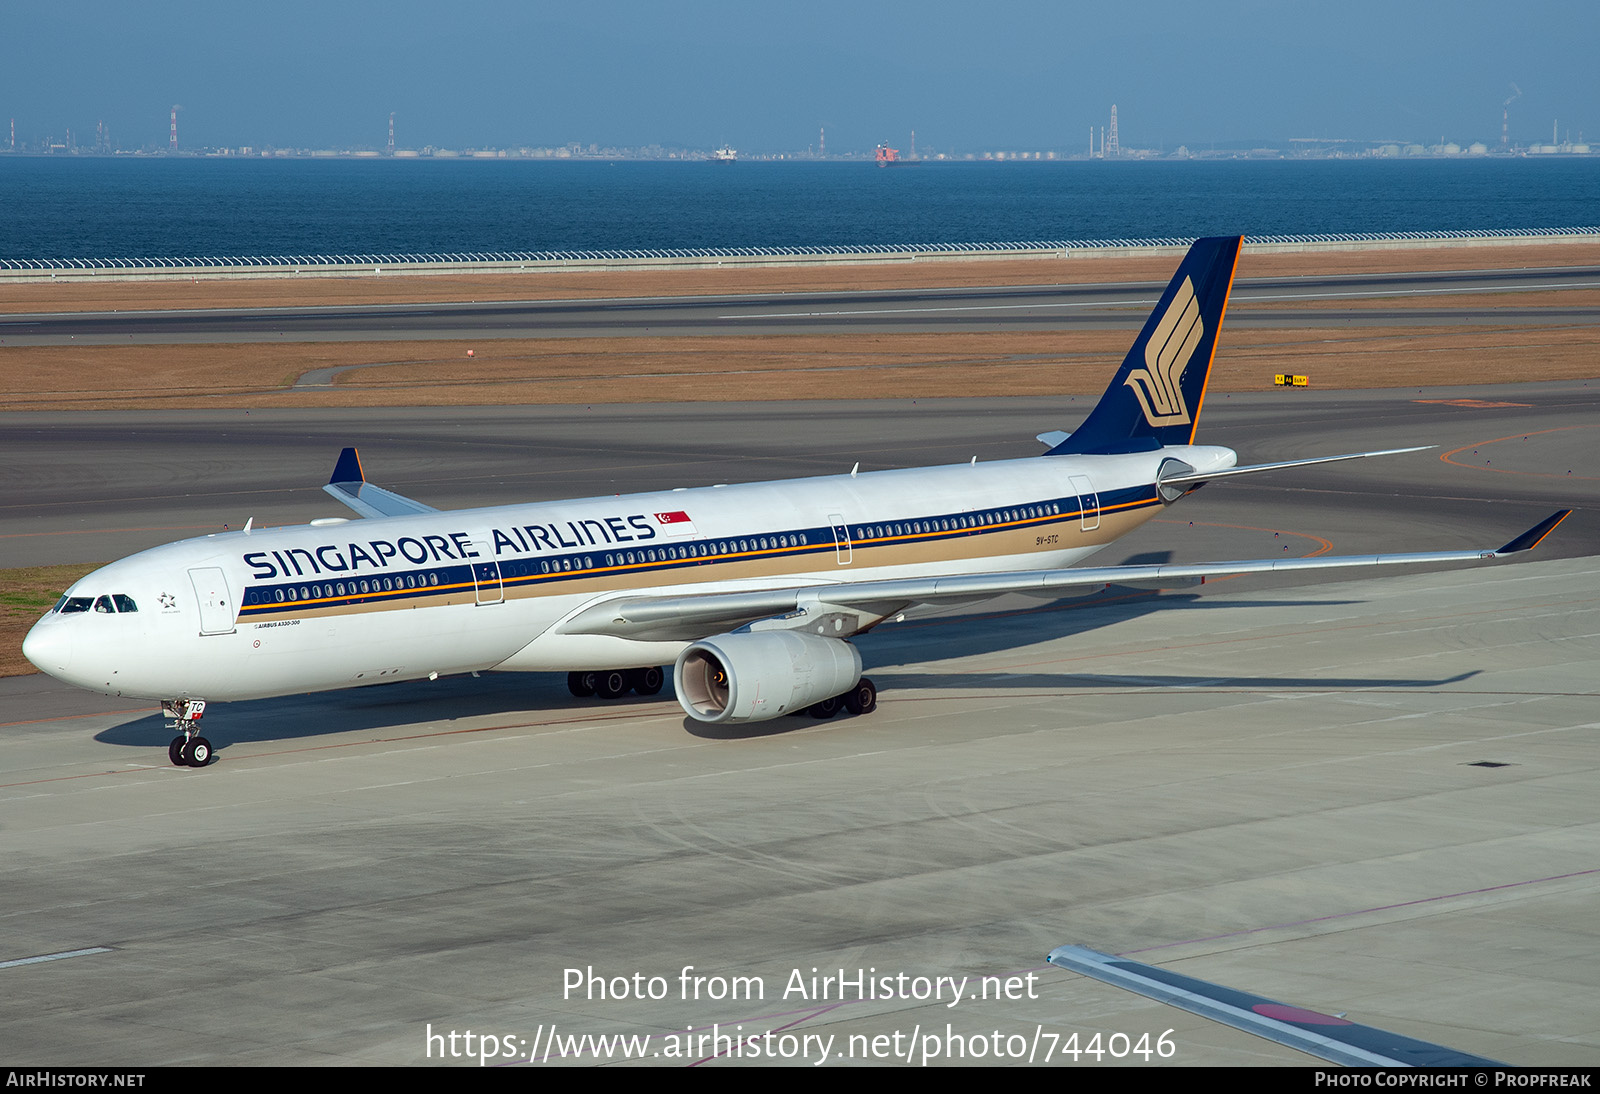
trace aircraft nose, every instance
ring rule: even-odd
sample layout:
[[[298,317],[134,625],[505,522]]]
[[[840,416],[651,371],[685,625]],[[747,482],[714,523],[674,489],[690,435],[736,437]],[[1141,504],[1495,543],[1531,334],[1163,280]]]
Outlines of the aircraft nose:
[[[60,676],[68,671],[72,662],[73,643],[67,629],[59,625],[58,621],[46,618],[33,626],[25,638],[22,649],[26,659],[42,671],[53,676]]]

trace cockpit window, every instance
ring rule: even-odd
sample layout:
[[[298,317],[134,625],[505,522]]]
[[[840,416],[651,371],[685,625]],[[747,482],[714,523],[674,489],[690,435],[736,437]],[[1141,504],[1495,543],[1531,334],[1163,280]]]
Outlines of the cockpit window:
[[[131,596],[120,594],[104,594],[97,597],[82,597],[64,596],[58,601],[53,610],[61,614],[83,613],[92,609],[99,614],[125,614],[138,612],[137,604]]]

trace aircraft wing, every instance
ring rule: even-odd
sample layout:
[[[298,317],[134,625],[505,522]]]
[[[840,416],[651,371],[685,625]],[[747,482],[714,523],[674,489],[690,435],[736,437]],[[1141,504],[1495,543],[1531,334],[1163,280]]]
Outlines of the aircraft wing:
[[[1053,964],[1346,1067],[1504,1067],[1503,1063],[1299,1007],[1078,946],[1068,945],[1054,949],[1046,960]]]
[[[560,633],[605,635],[646,640],[692,641],[760,620],[794,615],[796,628],[812,629],[812,618],[848,612],[859,617],[855,626],[838,634],[841,638],[914,605],[955,605],[1011,594],[1045,596],[1110,585],[1128,585],[1145,588],[1183,588],[1220,576],[1407,564],[1446,564],[1490,561],[1535,548],[1572,510],[1558,511],[1501,547],[1437,552],[1236,561],[1195,564],[1090,567],[819,584],[705,594],[615,597],[587,607],[558,626]]]
[[[343,449],[329,482],[323,490],[362,516],[370,518],[425,514],[439,511],[434,508],[374,485],[365,480],[357,450],[351,446]]]

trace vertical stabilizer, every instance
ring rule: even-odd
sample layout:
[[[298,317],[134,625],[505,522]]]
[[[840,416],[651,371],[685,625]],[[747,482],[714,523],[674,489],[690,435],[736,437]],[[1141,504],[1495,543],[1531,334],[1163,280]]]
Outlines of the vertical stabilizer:
[[[1191,247],[1105,393],[1080,427],[1047,455],[1135,452],[1192,443],[1243,237],[1218,237],[1198,240]]]

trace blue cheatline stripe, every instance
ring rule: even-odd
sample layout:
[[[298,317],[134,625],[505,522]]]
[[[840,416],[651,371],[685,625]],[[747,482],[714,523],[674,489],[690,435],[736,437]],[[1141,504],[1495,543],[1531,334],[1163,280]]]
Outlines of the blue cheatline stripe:
[[[833,554],[838,548],[831,525],[804,529],[748,533],[605,551],[605,544],[581,552],[501,560],[497,562],[424,568],[352,578],[338,572],[247,586],[240,620],[274,618],[310,610],[359,605],[413,606],[484,587],[526,588],[605,575],[649,573],[739,561]],[[885,520],[846,522],[853,550],[864,551],[877,547],[938,542],[977,535],[1073,523],[1083,516],[1076,494],[984,510]],[[1097,514],[1128,512],[1162,504],[1153,484],[1105,491],[1098,495]]]

